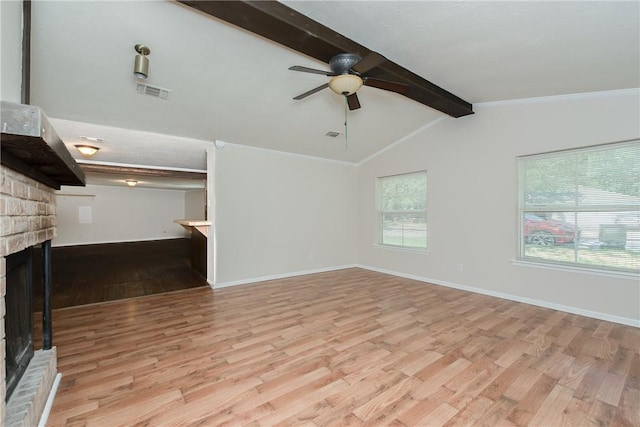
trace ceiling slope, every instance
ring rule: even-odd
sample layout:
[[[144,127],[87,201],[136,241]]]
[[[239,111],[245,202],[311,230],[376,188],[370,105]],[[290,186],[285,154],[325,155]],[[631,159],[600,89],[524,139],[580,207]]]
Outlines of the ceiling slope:
[[[355,53],[364,59],[353,68],[360,73],[367,72],[368,77],[405,84],[410,88],[404,96],[454,117],[462,117],[473,113],[471,104],[408,70],[329,28],[277,1],[209,1],[177,0],[181,3],[237,26],[328,64],[332,57],[339,53]]]

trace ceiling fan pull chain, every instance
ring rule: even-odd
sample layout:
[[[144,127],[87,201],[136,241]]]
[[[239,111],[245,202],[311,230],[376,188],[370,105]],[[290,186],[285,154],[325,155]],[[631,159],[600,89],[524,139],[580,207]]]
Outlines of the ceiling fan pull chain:
[[[345,92],[344,96],[345,104],[345,119],[344,123],[345,133],[344,131],[345,139],[345,149],[348,149],[348,103],[347,96],[348,96]]]

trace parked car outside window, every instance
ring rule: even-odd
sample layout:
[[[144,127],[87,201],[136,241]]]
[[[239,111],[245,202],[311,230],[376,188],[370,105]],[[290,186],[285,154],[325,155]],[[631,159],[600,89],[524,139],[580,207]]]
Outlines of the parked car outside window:
[[[524,215],[524,232],[525,242],[531,244],[545,246],[550,246],[560,244],[572,243],[579,237],[579,233],[574,225],[569,222],[551,219],[546,219],[533,214],[528,213]]]

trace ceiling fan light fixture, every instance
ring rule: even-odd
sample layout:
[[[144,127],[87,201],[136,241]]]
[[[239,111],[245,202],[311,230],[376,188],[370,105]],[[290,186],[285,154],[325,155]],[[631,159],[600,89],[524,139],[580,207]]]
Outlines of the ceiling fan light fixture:
[[[139,53],[136,55],[134,63],[134,74],[137,78],[141,79],[145,79],[148,77],[149,61],[147,57],[150,53],[150,48],[142,44],[136,44],[134,47],[135,51]]]
[[[332,78],[329,82],[329,86],[331,90],[337,94],[342,95],[348,96],[353,94],[362,86],[363,82],[362,78],[354,74],[342,74]]]
[[[75,145],[75,146],[81,154],[85,157],[91,157],[96,154],[99,150],[99,147],[97,147],[89,145],[77,144],[79,145]]]

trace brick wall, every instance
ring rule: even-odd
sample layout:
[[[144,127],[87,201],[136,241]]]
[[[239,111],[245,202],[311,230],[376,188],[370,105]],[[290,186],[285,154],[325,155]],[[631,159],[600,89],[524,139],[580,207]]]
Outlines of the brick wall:
[[[10,169],[0,166],[0,365],[0,425],[5,425],[6,415],[5,399],[6,395],[5,372],[5,332],[4,328],[6,281],[6,256],[51,239],[55,236],[55,190]]]
[[[53,239],[55,232],[55,190],[32,179],[4,167],[0,167],[0,236],[2,240],[0,247],[0,256],[6,256],[47,240]]]

